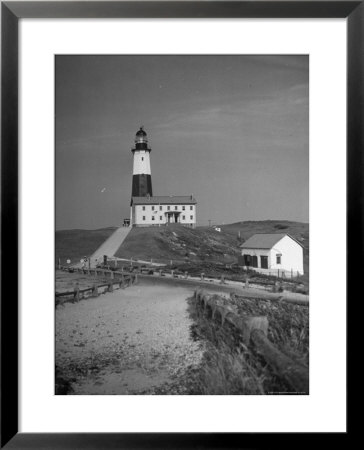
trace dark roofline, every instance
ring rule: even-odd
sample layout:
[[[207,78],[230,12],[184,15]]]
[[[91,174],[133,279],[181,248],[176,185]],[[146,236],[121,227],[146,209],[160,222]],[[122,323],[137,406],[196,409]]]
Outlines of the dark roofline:
[[[286,236],[290,237],[290,238],[298,244],[304,249],[305,248],[299,241],[289,234],[287,233],[255,233],[246,240],[248,240],[254,236],[257,235],[273,235],[284,234],[284,236],[276,242],[273,246],[269,247],[258,247],[261,249],[268,250],[273,248],[276,243],[277,243]],[[243,247],[245,243],[243,243],[238,247],[253,250],[258,248],[256,247]]]
[[[133,196],[131,199],[131,206],[134,204],[156,205],[165,204],[192,204],[197,205],[197,200],[194,198],[191,199],[191,196],[161,196],[141,197]],[[153,199],[156,197],[161,197],[165,199],[166,201],[161,200]],[[135,199],[139,199],[136,202]],[[184,198],[180,199],[182,198],[180,197],[186,197]]]

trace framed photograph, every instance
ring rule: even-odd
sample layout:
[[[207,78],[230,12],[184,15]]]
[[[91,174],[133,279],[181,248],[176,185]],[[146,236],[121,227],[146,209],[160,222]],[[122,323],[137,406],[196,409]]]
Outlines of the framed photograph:
[[[363,38],[364,7],[360,1],[221,2],[207,1],[19,2],[2,2],[2,129],[1,424],[1,446],[7,448],[143,448],[147,446],[186,448],[239,448],[259,445],[283,433],[309,440],[311,433],[336,433],[343,440],[347,435],[347,303],[363,264],[356,248],[362,248]]]

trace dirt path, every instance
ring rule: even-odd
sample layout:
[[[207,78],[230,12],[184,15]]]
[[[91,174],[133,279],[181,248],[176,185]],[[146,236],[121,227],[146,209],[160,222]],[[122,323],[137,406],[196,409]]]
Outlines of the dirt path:
[[[72,380],[71,386],[74,394],[187,394],[190,389],[188,378],[189,371],[198,366],[203,352],[203,344],[192,340],[190,336],[191,321],[187,311],[187,298],[192,295],[193,289],[188,286],[180,286],[160,285],[143,280],[141,284],[98,297],[83,300],[76,304],[66,304],[56,310],[56,364],[63,377]]]

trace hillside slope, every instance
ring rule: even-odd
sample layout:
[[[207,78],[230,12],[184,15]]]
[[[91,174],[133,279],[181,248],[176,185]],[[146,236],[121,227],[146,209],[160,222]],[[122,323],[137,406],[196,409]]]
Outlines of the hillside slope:
[[[230,261],[235,260],[238,253],[235,238],[228,234],[222,234],[217,232],[211,228],[205,229],[193,229],[184,227],[180,225],[171,225],[167,227],[133,228],[124,242],[117,252],[115,256],[126,258],[134,258],[146,260],[153,259],[156,261],[167,262],[171,260],[182,261],[187,258],[200,261],[207,260]]]
[[[309,224],[298,222],[270,220],[266,221],[250,221],[221,225],[221,233],[209,227],[186,228],[180,225],[172,225],[165,227],[133,228],[115,255],[121,258],[128,258],[147,260],[152,259],[156,262],[183,261],[198,262],[205,261],[230,263],[236,262],[240,251],[239,245],[255,233],[288,233],[298,240],[304,247],[304,269],[308,274],[309,250]],[[63,264],[68,257],[74,262],[78,262],[81,257],[91,255],[117,228],[111,227],[98,230],[69,230],[56,232],[56,258],[60,257]]]
[[[76,263],[80,261],[80,258],[91,255],[116,229],[116,226],[107,228],[95,230],[85,230],[77,229],[56,231],[55,236],[55,253],[56,261],[61,257],[61,263],[65,265],[66,259],[70,259],[72,263]]]
[[[115,255],[124,258],[131,258],[148,260],[152,258],[156,261],[178,260],[228,262],[236,262],[240,251],[239,245],[255,233],[288,233],[298,240],[304,247],[304,257],[305,269],[308,269],[309,224],[286,221],[249,221],[225,225],[221,225],[221,233],[210,227],[198,227],[194,229],[186,228],[179,225],[173,225],[166,227],[133,228]],[[240,231],[240,239],[238,234]]]

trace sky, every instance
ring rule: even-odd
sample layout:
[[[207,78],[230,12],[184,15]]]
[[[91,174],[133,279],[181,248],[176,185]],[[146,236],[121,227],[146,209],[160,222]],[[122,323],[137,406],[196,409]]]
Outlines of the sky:
[[[170,56],[166,55],[57,55],[56,60],[56,143],[56,229],[94,229],[121,225],[130,214],[133,156],[131,152],[137,130],[143,124],[152,150],[150,155],[153,195],[194,195],[197,201],[197,225],[224,224],[250,220],[289,220],[309,222],[309,60],[307,55],[273,55],[269,56],[225,55]]]

